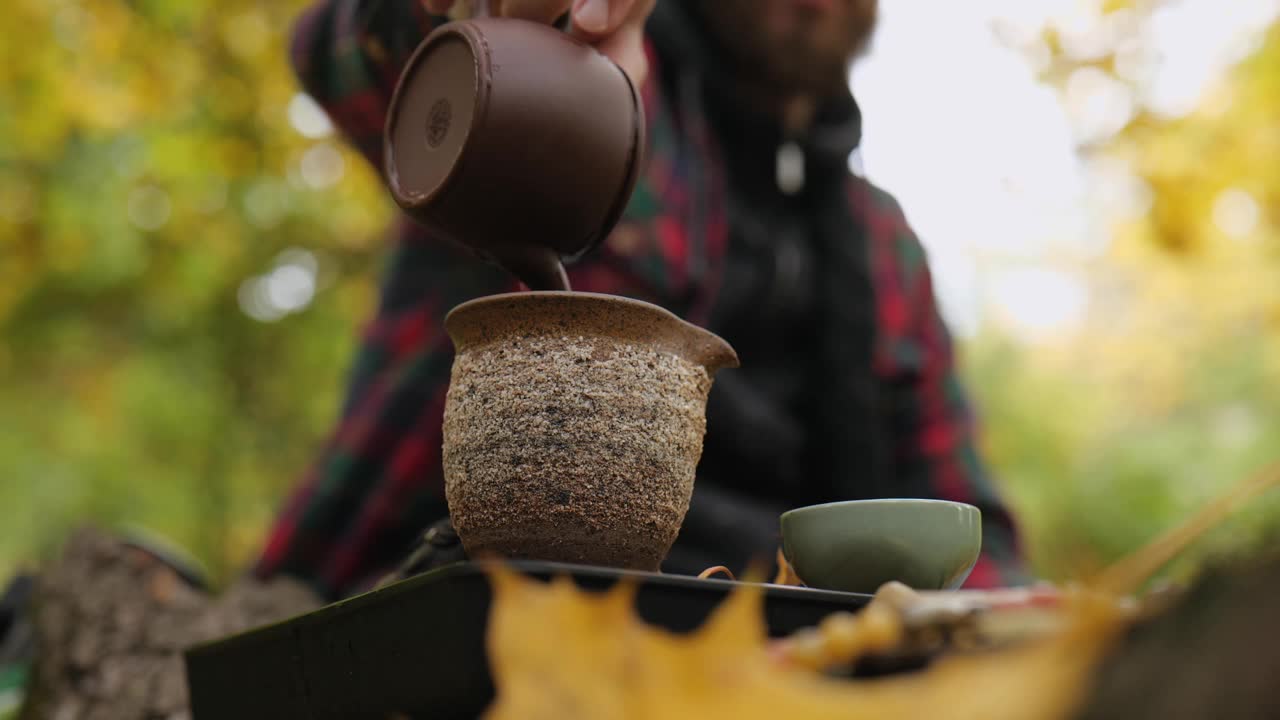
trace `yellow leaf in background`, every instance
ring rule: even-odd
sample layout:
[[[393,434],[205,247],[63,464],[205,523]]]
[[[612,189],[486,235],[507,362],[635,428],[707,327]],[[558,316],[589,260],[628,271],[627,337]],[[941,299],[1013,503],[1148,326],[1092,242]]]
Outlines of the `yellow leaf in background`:
[[[794,570],[780,547],[776,554],[776,563],[778,567],[778,571],[773,582],[776,585],[803,586],[803,583],[796,574]]]

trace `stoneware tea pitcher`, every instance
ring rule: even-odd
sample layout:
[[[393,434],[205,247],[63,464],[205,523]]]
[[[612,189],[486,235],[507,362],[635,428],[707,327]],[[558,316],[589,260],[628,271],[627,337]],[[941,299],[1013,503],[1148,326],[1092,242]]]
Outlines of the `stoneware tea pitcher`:
[[[626,73],[596,49],[552,27],[524,20],[480,17],[445,24],[431,33],[411,56],[392,96],[385,135],[384,159],[387,184],[398,205],[425,227],[508,269],[533,290],[568,290],[561,259],[577,257],[598,245],[617,222],[635,186],[644,140],[644,117],[639,95]]]
[[[624,298],[586,293],[534,292],[485,297],[456,307],[445,322],[457,350],[445,407],[443,456],[446,494],[452,520],[468,555],[547,560],[655,571],[668,553],[687,512],[704,437],[706,401],[717,369],[738,366],[735,352],[724,340],[656,306]]]

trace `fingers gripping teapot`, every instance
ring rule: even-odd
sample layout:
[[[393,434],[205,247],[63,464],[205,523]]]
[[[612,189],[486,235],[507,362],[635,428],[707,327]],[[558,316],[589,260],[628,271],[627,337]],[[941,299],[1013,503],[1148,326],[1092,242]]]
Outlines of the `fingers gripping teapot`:
[[[447,23],[431,33],[413,53],[399,80],[390,105],[384,141],[384,167],[390,191],[398,205],[429,230],[470,248],[480,256],[504,267],[532,290],[568,290],[568,283],[562,262],[585,254],[601,243],[618,221],[635,186],[644,140],[644,115],[638,91],[624,71],[593,47],[549,26],[522,20],[490,17],[478,6],[479,17]]]

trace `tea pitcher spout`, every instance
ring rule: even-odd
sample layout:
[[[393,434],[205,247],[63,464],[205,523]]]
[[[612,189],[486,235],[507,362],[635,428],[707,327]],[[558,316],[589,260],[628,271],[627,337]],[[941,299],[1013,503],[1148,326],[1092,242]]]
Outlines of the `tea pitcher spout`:
[[[703,338],[694,355],[705,368],[709,376],[713,376],[719,371],[725,369],[739,368],[740,362],[736,352],[726,341],[717,336],[707,333],[710,337]]]

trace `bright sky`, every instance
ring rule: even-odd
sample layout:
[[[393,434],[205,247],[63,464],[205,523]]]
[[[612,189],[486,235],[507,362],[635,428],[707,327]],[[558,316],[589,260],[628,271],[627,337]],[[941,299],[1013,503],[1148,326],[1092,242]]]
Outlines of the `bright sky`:
[[[930,253],[944,311],[959,335],[973,334],[984,322],[1000,321],[1028,343],[1071,329],[1083,320],[1090,301],[1088,285],[1070,269],[1072,259],[1087,259],[1107,247],[1109,219],[1145,210],[1146,190],[1121,162],[1086,158],[1077,148],[1112,136],[1141,108],[1172,118],[1191,112],[1226,69],[1257,47],[1263,30],[1280,15],[1280,0],[1172,0],[1141,26],[1127,13],[1100,15],[1101,0],[886,0],[881,3],[881,25],[871,54],[855,68],[850,81],[866,116],[863,151],[852,163],[899,199]],[[1048,51],[1037,43],[1038,30],[1050,23],[1063,33],[1066,50],[1080,59],[1116,51],[1123,82],[1096,70],[1077,71],[1062,94],[1037,82],[1035,74]],[[1215,221],[1242,228],[1256,208],[1236,190],[1220,202]]]

